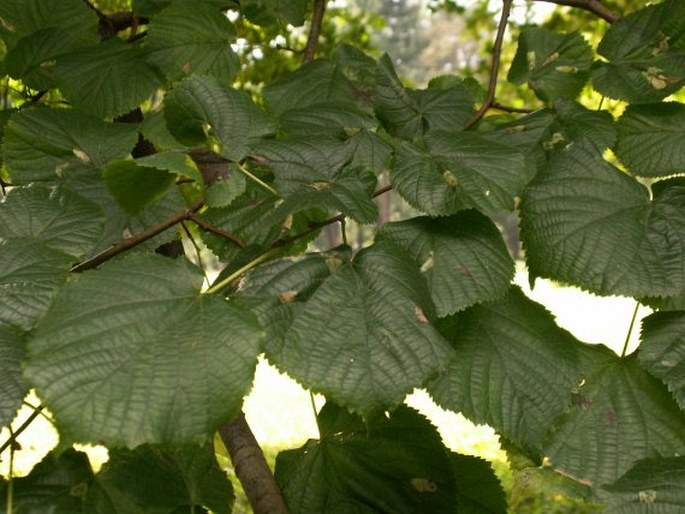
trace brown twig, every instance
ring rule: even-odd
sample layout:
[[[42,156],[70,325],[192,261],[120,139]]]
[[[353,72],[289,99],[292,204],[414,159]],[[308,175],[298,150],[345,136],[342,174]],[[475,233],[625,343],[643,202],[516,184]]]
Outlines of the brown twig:
[[[599,0],[536,0],[564,6],[574,7],[582,9],[592,13],[610,23],[617,21],[621,16],[607,7]]]
[[[198,201],[190,207],[162,221],[131,237],[122,239],[115,243],[108,249],[72,267],[70,272],[80,272],[97,267],[108,260],[156,236],[171,227],[179,223],[188,219],[203,206],[203,201]]]
[[[208,232],[212,233],[233,243],[241,248],[245,248],[245,243],[240,239],[233,235],[218,228],[213,226],[203,219],[192,213],[188,219],[192,221],[200,227]]]
[[[16,429],[0,447],[0,454],[6,450],[16,439],[23,431],[27,429],[30,425],[41,413],[43,409],[43,405],[38,405],[40,406],[35,407],[33,412],[29,416],[22,424],[21,426]]]
[[[465,127],[465,130],[474,126],[477,122],[481,120],[494,101],[499,71],[501,54],[504,36],[511,8],[512,0],[503,0],[502,12],[498,27],[493,49],[492,65],[489,78],[488,88],[485,99],[479,110],[474,115]]]
[[[281,492],[267,464],[263,453],[245,419],[244,415],[241,411],[232,422],[222,425],[219,429],[220,436],[230,455],[236,474],[242,485],[255,514],[287,514],[287,508]]]
[[[314,59],[322,26],[326,5],[326,0],[314,0],[312,20],[307,42],[304,52],[304,63],[310,62]]]
[[[511,113],[517,113],[528,114],[535,111],[533,109],[521,108],[514,107],[505,105],[495,101],[491,101],[490,108],[499,110]]]

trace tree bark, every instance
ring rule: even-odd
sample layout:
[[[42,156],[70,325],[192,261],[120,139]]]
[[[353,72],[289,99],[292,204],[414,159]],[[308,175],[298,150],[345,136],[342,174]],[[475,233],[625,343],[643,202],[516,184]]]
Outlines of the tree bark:
[[[241,411],[234,420],[221,426],[218,432],[228,451],[234,466],[235,472],[242,485],[255,514],[287,514],[287,508],[281,492],[266,462],[264,455],[255,438]]]

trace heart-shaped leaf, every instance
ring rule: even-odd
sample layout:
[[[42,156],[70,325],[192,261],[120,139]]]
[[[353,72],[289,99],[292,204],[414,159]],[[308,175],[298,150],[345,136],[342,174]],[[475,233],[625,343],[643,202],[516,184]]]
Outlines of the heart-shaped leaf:
[[[207,138],[207,126],[221,144],[221,154],[228,159],[239,161],[247,155],[250,145],[261,137],[272,133],[274,129],[273,124],[269,117],[255,105],[248,93],[223,86],[211,77],[201,77],[193,76],[183,81],[166,95],[164,114],[169,130],[181,143],[192,146],[205,142]]]
[[[93,249],[102,235],[104,228],[104,214],[98,205],[69,190],[58,187],[46,187],[35,184],[31,186],[12,188],[0,204],[0,238],[21,237],[36,237],[50,247],[75,256],[83,256]]]
[[[685,39],[680,20],[685,16],[685,5],[679,0],[667,0],[659,4],[651,5],[621,18],[608,29],[597,49],[599,54],[609,61],[595,61],[592,72],[593,86],[601,93],[609,97],[621,99],[633,103],[657,102],[680,89],[685,83],[685,55],[683,51]]]
[[[58,61],[55,72],[62,92],[66,98],[84,111],[102,118],[118,116],[129,112],[155,92],[164,83],[164,77],[157,67],[149,60],[147,55],[140,47],[127,44],[118,37],[108,40],[61,57]]]
[[[615,149],[616,155],[633,175],[651,177],[662,177],[685,172],[685,153],[682,142],[685,137],[685,104],[671,102],[667,103],[642,105],[631,105],[626,108],[618,123],[618,140]]]
[[[515,148],[491,141],[477,134],[463,133],[433,132],[426,137],[427,150],[423,150],[409,143],[402,144],[396,154],[390,176],[393,187],[413,206],[433,216],[451,215],[461,210],[475,207],[490,215],[514,209],[514,200],[520,189],[524,156]]]
[[[517,288],[512,288],[502,300],[476,306],[452,318],[446,318],[438,328],[453,345],[455,353],[448,366],[428,389],[439,406],[461,413],[476,422],[489,424],[505,437],[535,455],[541,454],[543,437],[558,417],[566,411],[572,399],[572,392],[579,382],[581,376],[576,357],[577,340],[556,325],[552,316],[541,306],[530,300]]]
[[[310,440],[301,448],[281,452],[277,457],[275,474],[284,495],[289,512],[306,514],[314,512],[341,513],[347,512],[368,513],[391,513],[440,512],[453,511],[457,498],[450,462],[437,432],[426,419],[407,407],[399,407],[387,419],[383,416],[366,426],[361,420],[348,414],[332,404],[326,404],[317,417],[323,433],[320,441]]]
[[[539,98],[548,102],[558,98],[576,98],[589,78],[589,73],[593,55],[590,46],[578,32],[567,34],[556,33],[542,28],[530,28],[523,31],[519,37],[517,51],[508,74],[508,80],[518,85],[527,82]]]
[[[514,275],[514,265],[498,229],[489,218],[475,211],[464,211],[454,216],[436,219],[417,217],[405,221],[385,224],[379,233],[380,238],[387,238],[403,247],[416,261],[427,281],[438,316],[442,317],[464,309],[474,304],[495,299],[505,294]]]
[[[678,407],[664,385],[642,369],[634,357],[620,358],[603,346],[584,348],[583,382],[574,394],[571,410],[559,420],[546,445],[545,452],[555,469],[589,485],[598,486],[612,483],[625,473],[640,459],[678,456],[685,447],[685,414]]]
[[[650,373],[664,382],[672,393],[680,407],[685,411],[685,343],[685,312],[681,311],[673,312],[657,312],[644,319],[642,327],[642,339],[638,355],[638,360]]]
[[[131,152],[138,139],[136,125],[107,123],[85,114],[69,109],[32,108],[20,111],[12,116],[6,128],[3,149],[3,155],[13,183],[18,185],[38,181],[53,181],[80,170],[94,171],[112,161],[126,157]]]
[[[526,190],[522,205],[522,235],[530,274],[571,283],[600,294],[621,294],[631,296],[673,296],[685,289],[685,201],[681,181],[673,179],[653,186],[653,200],[642,185],[604,160],[597,149],[581,144],[574,144],[555,155]]]
[[[280,367],[306,386],[366,416],[398,404],[405,395],[443,367],[451,355],[449,345],[431,325],[433,306],[423,278],[414,262],[396,245],[384,240],[360,252],[352,262],[341,267],[322,284],[307,301],[305,308],[298,311],[281,345],[272,347],[267,356]]]
[[[146,48],[151,51],[151,58],[169,78],[176,78],[193,73],[212,76],[225,85],[231,85],[239,70],[239,59],[231,47],[236,35],[235,29],[224,13],[210,3],[202,2],[183,2],[174,4],[155,16],[151,23],[146,41]]]
[[[68,441],[98,442],[133,447],[143,443],[185,443],[206,441],[218,426],[237,412],[251,384],[262,335],[257,319],[246,308],[218,297],[200,295],[203,276],[188,264],[153,255],[133,254],[124,259],[80,275],[60,290],[29,343],[27,374],[58,420],[61,437]]]

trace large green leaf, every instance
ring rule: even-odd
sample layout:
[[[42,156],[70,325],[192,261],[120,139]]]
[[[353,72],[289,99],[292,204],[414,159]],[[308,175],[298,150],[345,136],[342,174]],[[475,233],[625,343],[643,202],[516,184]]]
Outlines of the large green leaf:
[[[451,453],[450,461],[456,484],[457,492],[457,512],[461,514],[505,514],[507,510],[507,500],[500,481],[494,473],[490,462],[478,457]]]
[[[45,187],[37,184],[32,186],[12,188],[0,204],[0,239],[15,237],[37,237],[49,247],[74,256],[83,256],[93,249],[102,236],[104,225],[104,214],[98,205],[69,190],[59,187]]]
[[[350,109],[355,109],[360,101],[357,90],[339,68],[330,62],[322,60],[316,60],[303,66],[291,74],[264,89],[264,102],[268,111],[279,117],[292,110],[300,111],[321,105],[337,105],[346,106]]]
[[[0,36],[4,39],[8,49],[12,48],[24,37],[44,29],[55,28],[62,30],[69,34],[70,38],[83,44],[92,43],[98,41],[98,20],[96,15],[82,0],[62,0],[58,2],[47,2],[43,0],[3,0],[0,6]]]
[[[558,98],[576,98],[589,78],[589,73],[593,56],[590,46],[578,32],[567,34],[556,33],[543,28],[530,28],[523,31],[519,37],[517,51],[508,74],[508,80],[518,85],[527,83],[539,98],[548,102]]]
[[[241,299],[250,305],[256,313],[267,333],[265,348],[267,354],[278,350],[283,343],[285,335],[294,317],[294,313],[302,309],[309,298],[323,282],[327,278],[350,259],[349,248],[343,247],[327,253],[310,254],[300,257],[280,259],[258,267],[249,273],[241,283],[239,294]]]
[[[7,426],[15,416],[28,390],[23,378],[21,365],[25,352],[25,338],[23,333],[19,330],[4,323],[0,323],[0,427]]]
[[[224,85],[230,85],[239,71],[238,57],[232,49],[231,44],[235,38],[235,29],[224,13],[211,4],[194,2],[183,2],[174,4],[155,16],[151,23],[145,45],[151,52],[151,58],[169,78],[176,78],[193,73],[211,75]]]
[[[432,88],[421,90],[411,90],[404,87],[397,76],[389,56],[385,55],[379,62],[377,74],[378,79],[373,94],[373,105],[377,116],[390,134],[406,140],[412,140],[434,130],[457,131],[463,129],[473,115],[473,99],[467,88],[460,84],[446,89]]]
[[[406,394],[444,367],[452,352],[448,344],[431,325],[429,320],[434,318],[433,307],[425,282],[416,265],[399,247],[389,242],[380,242],[358,253],[351,263],[343,265],[318,288],[295,317],[281,344],[273,346],[267,354],[269,359],[306,386],[365,416],[398,404]]]
[[[0,324],[16,325],[25,329],[32,328],[45,311],[56,290],[66,281],[69,268],[73,257],[52,248],[35,238],[13,238],[0,241]]]
[[[254,104],[248,93],[224,87],[211,77],[190,77],[179,84],[166,96],[164,113],[169,130],[183,144],[196,145],[206,141],[206,125],[210,127],[212,133],[221,144],[221,153],[224,157],[236,161],[243,159],[248,153],[250,145],[256,140],[273,132],[274,128],[270,118]]]
[[[438,316],[442,317],[464,309],[474,304],[495,299],[505,294],[514,275],[514,265],[499,231],[489,218],[475,211],[464,211],[454,216],[436,219],[420,217],[400,222],[384,224],[379,234],[380,238],[387,238],[403,247],[416,261],[427,281]]]
[[[363,223],[373,222],[377,215],[376,205],[371,199],[371,195],[377,182],[376,176],[372,172],[360,167],[349,167],[350,149],[344,142],[328,138],[310,137],[279,141],[265,141],[255,147],[260,163],[274,172],[276,186],[280,192],[292,206],[301,208],[320,206],[328,210],[333,209],[340,211]]]
[[[55,109],[35,108],[23,110],[13,115],[6,128],[3,149],[4,159],[14,184],[24,184],[33,181],[53,181],[73,171],[86,169],[94,171],[113,160],[126,157],[137,142],[137,131],[135,125],[107,123],[90,116],[68,109]]]
[[[646,188],[605,161],[596,149],[582,144],[575,144],[553,156],[547,166],[527,188],[522,205],[522,236],[531,275],[547,277],[571,283],[601,294],[621,294],[631,296],[667,296],[679,294],[685,286],[685,205],[682,182],[674,179],[653,186],[653,198],[651,202]]]
[[[13,479],[12,490],[12,512],[19,514],[80,514],[93,513],[83,509],[83,502],[88,490],[89,485],[93,478],[93,474],[86,454],[70,448],[58,455],[54,452],[49,453],[41,462],[36,465],[28,476]],[[7,505],[8,483],[4,480],[0,480],[0,513],[8,514],[6,509]]]
[[[521,188],[521,179],[524,157],[517,149],[490,141],[477,134],[463,133],[433,132],[426,137],[427,149],[424,151],[406,142],[397,151],[390,177],[393,187],[413,206],[433,216],[451,215],[460,210],[475,207],[489,215],[500,213],[506,210],[513,210],[516,196]]]
[[[685,137],[685,104],[670,102],[666,103],[645,105],[631,105],[625,110],[618,123],[618,140],[615,149],[616,155],[633,175],[653,177],[660,177],[685,172],[685,153],[682,142]]]
[[[84,505],[85,512],[101,514],[190,512],[190,506],[209,508],[215,514],[230,514],[234,498],[232,486],[225,472],[217,466],[212,444],[201,447],[188,446],[162,449],[145,445],[132,450],[122,449],[111,451],[109,460],[90,486]]]
[[[102,172],[103,179],[108,189],[119,205],[128,213],[132,215],[138,214],[148,205],[164,195],[169,188],[175,181],[175,176],[164,170],[153,167],[141,166],[134,161],[128,160],[112,162]]]
[[[199,294],[204,276],[188,264],[152,255],[134,254],[116,262],[78,276],[59,291],[29,343],[27,374],[55,416],[63,439],[67,441],[104,442],[108,445],[133,447],[146,442],[155,443],[205,442],[220,424],[236,413],[251,383],[263,333],[254,315],[236,303]]]
[[[517,288],[513,288],[502,300],[476,306],[441,323],[440,330],[454,346],[454,355],[448,366],[430,386],[429,391],[437,403],[447,409],[462,413],[475,422],[489,424],[505,437],[535,455],[541,453],[543,437],[558,417],[568,409],[574,389],[580,381],[581,376],[576,357],[577,340],[556,325],[552,316],[544,308],[530,300]]]
[[[426,419],[407,407],[400,407],[387,417],[381,416],[367,426],[358,419],[328,403],[317,416],[322,439],[309,441],[301,448],[281,452],[277,458],[275,475],[285,497],[289,512],[307,514],[317,512],[336,513],[383,513],[454,512],[457,495],[448,457],[437,432]]]
[[[652,374],[663,381],[674,396],[681,409],[685,410],[685,312],[681,311],[674,312],[659,312],[651,315],[643,320],[642,331],[642,340],[638,354],[638,361]]]
[[[129,112],[153,94],[164,83],[164,77],[157,67],[149,61],[147,54],[138,46],[128,44],[118,38],[108,40],[61,57],[58,61],[55,72],[62,92],[66,98],[81,110],[99,117],[113,117]]]
[[[641,368],[634,357],[620,358],[604,347],[587,347],[584,351],[583,382],[574,395],[573,406],[557,423],[546,444],[545,452],[555,469],[576,479],[598,486],[612,483],[625,473],[640,459],[681,455],[685,449],[685,415],[678,407],[664,385]]]
[[[677,514],[685,511],[685,457],[643,459],[639,461],[613,484],[603,487],[609,493],[602,495],[607,504],[606,514]]]
[[[80,49],[85,43],[79,39],[79,33],[73,34],[62,28],[50,27],[35,32],[21,39],[13,49],[9,51],[5,60],[8,75],[20,80],[26,85],[36,90],[51,89],[57,87],[55,72],[55,66],[57,61],[61,56]],[[96,42],[96,37],[94,41],[89,41],[90,45]]]
[[[650,5],[638,11],[623,17],[611,26],[598,46],[598,53],[610,62],[598,61],[593,65],[592,78],[594,87],[605,96],[621,99],[633,103],[643,103],[656,102],[679,90],[685,83],[685,32],[682,28],[682,20],[685,15],[685,5],[679,0],[667,0],[655,5]]]

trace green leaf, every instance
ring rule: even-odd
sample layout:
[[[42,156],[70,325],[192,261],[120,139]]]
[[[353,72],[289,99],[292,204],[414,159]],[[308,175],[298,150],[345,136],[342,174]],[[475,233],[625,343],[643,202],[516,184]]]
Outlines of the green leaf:
[[[231,44],[235,39],[235,29],[224,13],[211,4],[194,2],[174,3],[153,18],[146,41],[146,48],[151,51],[150,59],[157,64],[167,77],[174,79],[193,73],[200,75],[211,75],[224,85],[230,85],[238,73],[240,64],[238,57],[232,49]]]
[[[245,276],[240,288],[239,297],[254,309],[267,333],[265,347],[267,355],[278,350],[282,346],[286,332],[292,322],[295,312],[303,308],[306,302],[323,282],[327,278],[344,264],[350,260],[349,248],[343,247],[327,253],[309,254],[299,257],[279,259],[258,267]]]
[[[242,11],[249,20],[259,25],[272,25],[278,20],[296,26],[304,25],[305,16],[309,9],[309,4],[308,0],[244,0],[240,2]]]
[[[662,380],[674,396],[681,409],[685,410],[685,346],[682,342],[685,338],[685,312],[657,312],[644,319],[642,327],[642,340],[638,354],[638,360],[643,367],[656,377]]]
[[[33,237],[38,238],[49,247],[74,256],[83,256],[92,250],[100,239],[104,229],[104,214],[98,205],[73,192],[61,187],[46,187],[37,184],[25,187],[12,188],[0,204],[0,238],[5,239],[13,237]]]
[[[205,194],[205,198],[206,204],[210,207],[227,207],[236,199],[245,193],[247,184],[244,175],[235,172],[228,177],[220,180],[208,188]]]
[[[162,196],[175,181],[175,177],[167,171],[153,167],[140,166],[134,161],[117,161],[110,164],[102,171],[102,177],[107,187],[118,203],[126,212],[132,215],[139,214],[146,206]]]
[[[13,420],[29,389],[24,381],[21,364],[25,353],[25,336],[21,331],[4,323],[0,323],[0,427],[7,426]]]
[[[5,59],[8,75],[20,80],[26,85],[36,90],[51,89],[57,87],[55,72],[56,61],[62,56],[79,49],[86,44],[78,39],[78,34],[73,34],[61,28],[50,27],[35,32],[21,39],[13,49],[9,51]],[[96,38],[88,43],[92,44],[96,42]]]
[[[0,240],[0,324],[14,325],[26,329],[31,329],[44,313],[55,292],[66,280],[73,257],[52,248],[35,238],[15,238]]]
[[[513,287],[502,300],[476,306],[452,318],[448,318],[438,327],[454,347],[454,355],[448,366],[429,387],[429,393],[441,407],[463,414],[476,423],[487,423],[505,437],[535,456],[541,454],[543,438],[556,419],[566,411],[571,403],[572,392],[581,379],[576,356],[577,340],[556,325],[551,314],[538,304],[530,300],[517,287]]]
[[[88,487],[93,478],[93,474],[86,454],[70,448],[58,455],[54,452],[49,453],[40,463],[36,465],[28,476],[19,478],[13,478],[12,491],[12,500],[13,512],[20,514],[36,514],[40,513],[61,514],[74,514],[85,513],[83,506],[83,501],[88,491]],[[2,479],[0,483],[0,513],[6,514],[8,483]]]
[[[95,43],[99,39],[97,30],[98,26],[98,20],[96,15],[82,0],[62,0],[58,2],[46,2],[42,0],[4,0],[0,6],[0,36],[4,39],[8,49],[11,49],[17,45],[20,39],[43,29],[54,28],[62,30],[73,40],[81,44]]]
[[[612,483],[629,470],[638,459],[657,457],[670,457],[680,454],[685,446],[685,436],[682,429],[685,424],[685,414],[679,410],[665,386],[641,368],[635,358],[620,358],[604,347],[587,347],[585,351],[584,380],[575,394],[572,409],[558,421],[546,444],[545,452],[554,468],[566,475],[596,486]]]
[[[387,54],[378,62],[378,82],[373,92],[373,105],[377,116],[391,135],[410,141],[424,135],[429,131],[443,130],[448,131],[458,131],[464,128],[473,115],[473,101],[469,90],[464,86],[459,84],[447,89],[409,90],[402,85],[395,71],[390,58]]]
[[[289,111],[305,111],[315,106],[330,105],[337,105],[346,106],[352,110],[358,109],[359,98],[357,90],[338,67],[328,61],[318,60],[306,64],[294,72],[264,89],[264,102],[267,110],[279,118]]]
[[[599,54],[610,62],[598,61],[593,65],[592,76],[593,85],[601,94],[633,103],[644,103],[657,102],[677,91],[685,84],[685,42],[684,33],[679,25],[685,14],[685,5],[678,0],[667,0],[656,5],[651,5],[621,18],[608,29],[597,49]]]
[[[612,484],[603,487],[609,494],[602,494],[608,504],[606,514],[648,514],[652,513],[667,514],[677,514],[685,510],[685,457],[643,459],[639,461],[627,472]]]
[[[501,297],[507,292],[514,275],[514,264],[497,228],[490,219],[475,211],[464,211],[454,216],[437,219],[419,217],[400,222],[384,224],[378,235],[381,239],[387,238],[401,246],[416,261],[428,283],[429,289],[439,317],[443,317],[475,304]]]
[[[462,455],[451,453],[450,461],[456,483],[457,493],[457,512],[461,514],[507,514],[507,500],[503,489],[489,462],[478,457],[467,455]]]
[[[362,130],[345,141],[348,153],[352,158],[349,164],[352,167],[361,167],[372,171],[377,175],[388,168],[388,163],[392,150],[391,145],[375,133],[367,130]]]
[[[382,416],[367,427],[359,420],[351,420],[337,412],[339,408],[327,403],[317,417],[323,433],[320,441],[311,440],[298,449],[281,452],[277,458],[275,475],[283,493],[290,512],[307,514],[315,512],[338,513],[385,513],[450,512],[454,510],[456,491],[447,455],[437,432],[424,417],[406,407],[400,407],[386,418]]]
[[[451,355],[449,345],[430,324],[433,308],[425,283],[413,261],[404,255],[400,248],[389,242],[380,242],[358,253],[352,262],[341,267],[321,285],[297,314],[280,347],[272,349],[268,357],[302,384],[365,416],[399,404],[405,395],[443,367]]]
[[[128,44],[118,38],[108,40],[61,57],[58,61],[55,72],[62,92],[66,98],[80,109],[101,118],[118,116],[129,112],[153,94],[163,84],[164,79],[158,68],[149,62],[147,54],[138,46]]]
[[[107,123],[74,110],[35,108],[23,110],[13,115],[6,128],[3,150],[5,163],[9,170],[13,184],[20,185],[35,181],[52,181],[79,170],[95,170],[114,160],[126,157],[137,142],[137,130],[135,125]]]
[[[682,195],[683,186],[675,179],[653,188],[653,200],[642,185],[604,160],[597,150],[581,144],[575,144],[554,156],[545,168],[527,188],[522,204],[521,232],[531,275],[546,277],[570,283],[600,294],[617,294],[631,296],[668,296],[678,294],[685,286],[685,206]]]
[[[561,34],[537,27],[524,30],[519,37],[517,51],[508,74],[508,80],[518,86],[526,82],[541,100],[549,102],[557,98],[566,98],[573,99],[578,96],[588,79],[593,57],[592,49],[579,32],[568,34]]]
[[[543,141],[543,147],[547,150],[552,150],[567,145],[572,142],[579,142],[595,146],[600,152],[613,146],[617,137],[617,129],[612,116],[608,111],[602,111],[590,110],[575,102],[566,100],[558,100],[554,102],[555,123],[552,124],[550,138]]]
[[[29,343],[27,374],[56,418],[62,439],[67,441],[104,442],[109,445],[134,447],[143,443],[186,443],[206,441],[220,424],[230,419],[237,411],[251,383],[263,334],[254,315],[236,303],[199,294],[204,276],[188,264],[153,255],[133,254],[96,270],[81,274],[60,290]]]
[[[177,141],[168,129],[163,110],[161,109],[147,113],[145,118],[139,126],[140,133],[160,151],[182,151],[189,149]]]
[[[247,155],[251,144],[260,138],[273,132],[273,125],[269,117],[254,104],[248,93],[224,87],[211,77],[190,77],[182,82],[166,95],[164,113],[169,130],[181,143],[192,146],[206,141],[205,125],[209,126],[211,132],[221,144],[221,155],[233,161],[239,161]]]
[[[396,154],[390,177],[392,185],[408,203],[432,216],[452,215],[461,210],[475,207],[489,215],[497,214],[514,208],[514,199],[520,189],[524,155],[514,148],[490,141],[477,134],[436,132],[426,137],[427,150],[423,151],[408,143],[403,143]]]
[[[617,156],[630,172],[634,175],[652,177],[662,177],[685,172],[685,152],[682,147],[682,141],[685,136],[685,104],[670,102],[661,104],[639,105],[629,105],[618,122],[618,141],[614,150]]]
[[[127,512],[154,513],[171,513],[177,508],[193,506],[210,508],[215,514],[229,514],[234,500],[233,488],[226,474],[217,465],[212,444],[201,447],[157,448],[145,445],[132,450],[120,449],[110,452],[110,459],[89,488],[85,504],[86,511],[101,514],[115,514]]]
[[[376,175],[362,168],[353,168],[348,165],[350,158],[350,148],[343,142],[329,138],[310,137],[279,141],[266,141],[255,147],[260,163],[272,170],[276,179],[275,184],[290,206],[302,208],[318,206],[329,210],[333,209],[349,215],[354,219],[362,223],[369,223],[375,221],[377,214],[377,207],[370,197],[377,182]]]
[[[197,185],[203,185],[204,181],[202,174],[198,167],[191,157],[185,153],[177,151],[169,151],[152,154],[135,160],[138,165],[149,168],[154,168],[158,170],[165,170],[180,177],[185,177],[194,180]]]

